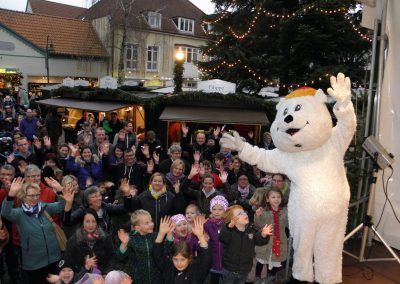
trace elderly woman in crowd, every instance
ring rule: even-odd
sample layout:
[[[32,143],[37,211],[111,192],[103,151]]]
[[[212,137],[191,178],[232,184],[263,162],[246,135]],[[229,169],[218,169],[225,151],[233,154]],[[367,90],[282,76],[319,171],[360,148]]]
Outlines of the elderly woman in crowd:
[[[106,203],[102,201],[102,196],[98,187],[94,186],[91,186],[84,191],[84,199],[85,205],[81,206],[73,211],[72,207],[65,207],[64,218],[64,224],[69,226],[73,226],[79,224],[83,221],[84,215],[88,208],[93,209],[97,214],[97,222],[98,226],[102,228],[106,233],[111,233],[111,216],[117,216],[122,215],[127,213],[123,205],[113,204]]]
[[[71,204],[73,199],[73,193],[67,190],[63,190],[63,196],[64,200],[60,199],[56,202],[52,203],[43,203],[39,201],[40,193],[40,189],[38,185],[32,182],[24,183],[22,178],[13,179],[7,198],[3,202],[1,213],[8,220],[16,224],[20,233],[22,253],[22,268],[26,274],[29,283],[36,284],[46,283],[46,275],[57,273],[57,264],[61,257],[61,253],[52,223],[46,216],[46,212],[49,214],[56,214],[61,212],[67,204]],[[17,208],[13,208],[14,200],[17,195],[21,202],[21,206]]]

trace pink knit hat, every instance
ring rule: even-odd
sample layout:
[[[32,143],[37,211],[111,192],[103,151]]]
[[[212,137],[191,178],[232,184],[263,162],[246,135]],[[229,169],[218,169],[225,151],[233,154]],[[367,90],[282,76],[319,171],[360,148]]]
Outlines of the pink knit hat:
[[[175,214],[177,215],[173,215],[171,218],[172,221],[176,224],[178,224],[183,221],[187,222],[187,220],[185,216],[181,214]]]
[[[212,210],[212,209],[215,205],[219,205],[223,207],[224,211],[226,211],[228,207],[228,202],[225,197],[221,195],[218,195],[211,199],[210,204],[210,210]]]

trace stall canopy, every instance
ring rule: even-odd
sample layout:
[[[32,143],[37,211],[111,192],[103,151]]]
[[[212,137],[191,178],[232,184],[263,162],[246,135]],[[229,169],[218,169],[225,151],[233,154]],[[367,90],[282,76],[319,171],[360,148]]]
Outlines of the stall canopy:
[[[119,109],[124,108],[130,105],[125,103],[120,102],[98,101],[88,101],[72,99],[62,98],[53,98],[37,101],[37,103],[49,106],[62,107],[80,109],[89,111],[102,112],[108,112]]]
[[[269,124],[268,118],[264,112],[255,110],[231,109],[226,109],[206,107],[189,107],[167,106],[162,113],[159,120],[166,121],[174,121],[189,122],[208,123],[231,124],[256,125],[262,125]]]

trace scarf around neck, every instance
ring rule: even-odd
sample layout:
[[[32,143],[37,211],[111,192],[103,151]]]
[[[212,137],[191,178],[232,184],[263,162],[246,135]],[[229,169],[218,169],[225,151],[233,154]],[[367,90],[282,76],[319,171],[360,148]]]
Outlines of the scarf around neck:
[[[186,176],[183,174],[177,177],[175,176],[171,173],[167,173],[166,175],[166,179],[171,182],[172,185],[174,185],[179,181],[181,180]]]
[[[156,200],[166,192],[166,188],[165,186],[159,191],[158,192],[153,189],[151,184],[149,187],[150,194],[154,197],[153,198]]]
[[[38,216],[38,215],[41,210],[41,206],[40,202],[37,202],[39,203],[32,207],[25,203],[22,203],[22,208],[25,213],[29,216],[39,217]]]
[[[241,196],[241,198],[246,198],[249,194],[250,189],[250,185],[246,186],[247,187],[241,188],[238,184],[238,190]]]

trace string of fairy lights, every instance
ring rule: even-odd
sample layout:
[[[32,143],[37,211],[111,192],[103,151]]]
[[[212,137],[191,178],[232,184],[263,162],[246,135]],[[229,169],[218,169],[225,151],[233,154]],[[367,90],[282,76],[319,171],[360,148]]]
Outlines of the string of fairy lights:
[[[361,32],[359,27],[356,26],[350,17],[346,15],[347,9],[345,8],[339,8],[330,10],[326,9],[319,8],[314,4],[310,5],[302,8],[295,12],[291,13],[282,14],[276,13],[263,9],[259,8],[250,23],[247,29],[244,33],[240,33],[236,31],[230,26],[228,26],[228,30],[236,39],[241,40],[250,35],[255,26],[258,19],[261,15],[274,18],[281,20],[287,20],[296,17],[309,11],[314,10],[319,13],[328,15],[337,14],[342,14],[352,27],[353,31],[357,33],[362,39],[367,41],[372,42],[372,39],[367,35]],[[204,28],[204,24],[211,25],[220,21],[225,18],[228,14],[228,12],[224,11],[221,16],[214,20],[201,22]],[[204,29],[207,35],[209,35],[213,32],[208,31],[208,29]],[[224,37],[220,37],[217,41],[218,42],[222,41]],[[269,25],[269,28],[273,28],[277,26],[274,25]]]
[[[308,12],[313,10],[322,14],[330,15],[337,14],[342,14],[345,20],[347,20],[353,30],[360,38],[372,43],[372,39],[367,35],[361,32],[360,27],[355,24],[351,17],[347,15],[347,8],[339,8],[330,10],[326,9],[318,8],[315,4],[311,4],[298,10],[298,11],[290,13],[281,13],[283,14],[276,13],[263,9],[257,9],[246,31],[242,33],[236,31],[229,25],[228,30],[232,36],[238,40],[241,40],[249,36],[256,25],[258,19],[263,16],[271,17],[280,20],[287,20]],[[285,84],[281,85],[262,76],[248,66],[246,65],[240,65],[255,79],[269,86],[278,87],[286,87],[290,88],[311,85],[329,78],[332,74],[324,74],[312,80],[297,83]],[[237,62],[231,63],[224,61],[215,67],[207,69],[205,68],[199,69],[200,73],[214,72],[223,67],[234,68],[240,63],[240,59]],[[220,22],[230,14],[226,11],[216,19],[202,22],[202,25],[211,25]],[[212,50],[221,44],[225,38],[223,35],[216,40],[214,45],[206,50],[205,54],[210,54]],[[269,25],[268,28],[276,28],[276,25]],[[207,35],[212,33],[204,29]],[[362,85],[357,82],[354,83],[358,84]]]
[[[262,82],[268,86],[275,87],[280,87],[293,89],[294,88],[298,88],[302,86],[315,85],[313,84],[319,83],[330,78],[333,74],[327,73],[317,77],[318,78],[311,79],[307,81],[287,84],[281,84],[263,77],[255,71],[246,65],[239,65],[243,68],[255,79],[260,82]],[[204,69],[199,69],[199,72],[202,73],[214,72],[220,69],[224,66],[230,68],[235,67],[242,62],[239,60],[236,62],[231,63],[224,61],[214,68]],[[358,82],[352,82],[361,87],[364,85]]]

